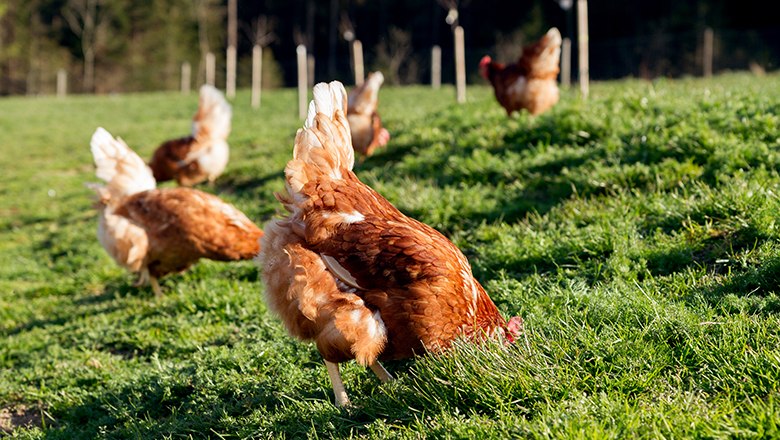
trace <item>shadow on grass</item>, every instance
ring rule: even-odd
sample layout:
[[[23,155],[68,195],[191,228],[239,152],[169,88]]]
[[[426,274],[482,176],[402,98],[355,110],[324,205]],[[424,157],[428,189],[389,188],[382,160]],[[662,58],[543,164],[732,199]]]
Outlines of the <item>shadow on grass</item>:
[[[94,438],[106,433],[113,437],[158,438],[169,436],[186,436],[193,433],[208,437],[224,433],[258,430],[299,438],[294,434],[307,431],[310,426],[325,427],[341,414],[347,422],[349,415],[346,410],[337,409],[331,405],[317,405],[312,412],[308,406],[304,415],[295,407],[304,402],[332,402],[332,393],[323,390],[319,385],[311,383],[294,391],[294,397],[285,395],[276,379],[225,387],[219,385],[199,383],[197,368],[190,365],[167,372],[150,374],[137,383],[89,398],[74,406],[63,408],[54,413],[58,425],[46,433],[48,438]],[[257,414],[279,414],[269,423],[264,419],[259,426],[246,420]],[[252,436],[245,432],[242,436]]]
[[[362,171],[372,170],[377,168],[381,169],[388,165],[398,162],[405,156],[411,154],[420,148],[420,143],[415,141],[401,142],[391,140],[387,146],[378,150],[371,156],[364,159],[359,156],[356,156],[354,171],[359,174]]]
[[[240,195],[252,194],[261,187],[270,182],[278,182],[281,184],[284,180],[284,173],[282,169],[259,176],[254,176],[247,170],[235,171],[227,175],[221,176],[215,183],[217,192]]]
[[[67,305],[57,309],[54,315],[43,319],[34,319],[10,329],[4,335],[11,336],[38,329],[46,328],[52,326],[61,326],[71,322],[100,314],[108,314],[124,308],[120,305],[105,305],[111,301],[121,296],[136,295],[140,290],[120,281],[108,283],[103,292],[97,295],[84,296],[68,301]],[[73,285],[59,287],[51,286],[32,288],[20,293],[23,297],[58,296],[69,297],[78,293]]]
[[[663,276],[682,271],[690,267],[706,267],[716,274],[727,273],[736,262],[730,260],[730,255],[739,254],[752,248],[756,248],[766,241],[771,239],[754,228],[749,226],[738,230],[729,232],[721,232],[700,242],[681,245],[674,248],[652,252],[646,257],[648,270],[655,276]]]
[[[693,304],[699,303],[703,300],[709,305],[726,314],[738,314],[743,313],[761,315],[777,315],[780,311],[780,257],[773,257],[756,266],[747,268],[736,274],[732,274],[724,284],[714,283],[695,290],[683,299],[687,302]]]
[[[499,220],[511,223],[532,213],[543,215],[573,196],[584,197],[599,196],[623,189],[640,190],[657,189],[658,181],[655,174],[670,175],[671,179],[687,179],[689,171],[674,161],[692,155],[704,164],[711,151],[695,139],[688,140],[683,149],[671,149],[661,145],[646,145],[637,133],[614,134],[605,121],[583,118],[575,109],[567,109],[532,119],[526,115],[519,116],[512,127],[496,135],[482,125],[496,121],[476,118],[475,123],[447,126],[453,114],[446,110],[432,117],[431,124],[447,135],[433,136],[433,142],[449,144],[449,153],[420,159],[404,160],[418,151],[423,155],[428,146],[414,140],[395,145],[369,158],[357,168],[365,171],[377,170],[386,176],[379,177],[388,180],[397,176],[431,181],[438,187],[456,187],[478,185],[495,187],[495,203],[487,210],[470,212],[459,217],[466,225]],[[542,149],[529,164],[520,163],[528,149]],[[496,137],[495,145],[486,145],[481,140],[485,136]],[[425,213],[410,211],[411,216],[419,217]]]

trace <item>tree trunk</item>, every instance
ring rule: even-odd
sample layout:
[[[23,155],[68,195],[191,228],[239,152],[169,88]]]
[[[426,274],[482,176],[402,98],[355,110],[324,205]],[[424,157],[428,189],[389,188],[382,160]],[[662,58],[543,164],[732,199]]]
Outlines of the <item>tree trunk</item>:
[[[94,47],[90,46],[84,48],[84,73],[83,82],[84,92],[90,93],[94,93],[94,78],[95,60],[95,56]]]

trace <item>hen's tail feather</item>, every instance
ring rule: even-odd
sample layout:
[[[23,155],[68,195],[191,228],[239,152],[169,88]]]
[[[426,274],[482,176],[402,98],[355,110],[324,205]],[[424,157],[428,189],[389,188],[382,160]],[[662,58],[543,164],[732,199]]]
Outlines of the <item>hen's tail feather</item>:
[[[200,88],[199,97],[199,105],[198,110],[193,119],[192,135],[197,139],[202,140],[211,139],[222,140],[226,140],[231,130],[231,123],[232,109],[220,91],[211,85],[204,85]]]
[[[151,171],[144,161],[119,138],[112,137],[110,133],[100,126],[92,136],[90,146],[96,167],[96,176],[108,184],[104,187],[96,185],[92,187],[103,199],[112,198],[116,199],[143,191],[155,188],[156,183]]]
[[[370,74],[365,82],[361,86],[357,87],[351,91],[348,98],[349,112],[353,113],[369,115],[376,111],[378,103],[378,93],[384,81],[384,77],[382,73],[378,71]]]
[[[544,76],[545,73],[554,77],[559,71],[560,57],[562,40],[561,35],[557,28],[552,27],[539,41],[526,47],[523,52],[520,62],[528,65],[535,73],[537,77]]]
[[[297,131],[292,159],[287,165],[285,171],[288,192],[294,201],[298,201],[303,196],[301,192],[306,183],[324,176],[334,179],[342,179],[342,170],[352,170],[354,163],[354,151],[352,147],[350,130],[346,115],[347,96],[343,85],[337,81],[329,83],[319,83],[314,88],[314,98],[309,105],[308,114],[303,128]]]

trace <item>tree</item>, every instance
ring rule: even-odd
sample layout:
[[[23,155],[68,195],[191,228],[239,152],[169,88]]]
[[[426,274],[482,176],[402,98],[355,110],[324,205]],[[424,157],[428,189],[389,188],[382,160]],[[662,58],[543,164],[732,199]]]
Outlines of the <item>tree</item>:
[[[103,7],[103,0],[69,0],[61,12],[72,32],[79,37],[83,58],[83,88],[85,92],[94,92],[94,87],[96,54],[100,36],[108,22],[108,13]]]
[[[222,41],[217,39],[222,35],[220,32],[224,23],[225,9],[221,4],[221,0],[193,0],[195,17],[197,21],[198,35],[198,39],[201,57],[199,67],[201,73],[205,71],[205,61],[207,53],[218,51],[219,47],[212,48],[211,41]]]
[[[398,85],[402,83],[401,73],[402,67],[406,68],[404,82],[415,81],[417,76],[417,64],[415,60],[411,58],[413,52],[411,32],[395,27],[391,27],[389,31],[389,37],[382,40],[376,47],[376,64],[379,69],[386,71],[390,83],[394,85]]]

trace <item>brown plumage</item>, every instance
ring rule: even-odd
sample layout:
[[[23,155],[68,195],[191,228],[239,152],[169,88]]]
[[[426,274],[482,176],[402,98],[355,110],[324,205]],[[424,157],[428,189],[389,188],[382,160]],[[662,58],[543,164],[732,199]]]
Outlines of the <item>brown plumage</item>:
[[[352,171],[354,160],[348,124],[345,117],[346,94],[340,82],[316,85],[305,126],[296,136],[293,159],[285,167],[287,194],[276,196],[291,214],[286,218],[270,222],[266,228],[258,261],[262,265],[267,299],[271,309],[280,315],[290,333],[302,339],[313,340],[326,362],[339,405],[349,403],[338,373],[338,363],[352,359],[371,368],[384,381],[391,377],[378,363],[378,359],[399,359],[446,348],[459,336],[480,338],[500,334],[511,340],[519,333],[522,321],[519,317],[506,322],[480,284],[473,278],[468,260],[447,238],[428,226],[404,215],[374,190],[362,183]]]
[[[497,100],[504,108],[508,115],[515,111],[525,109],[535,116],[551,108],[558,102],[559,94],[556,80],[559,70],[561,39],[560,33],[556,28],[552,28],[538,41],[523,48],[523,52],[517,63],[506,65],[492,61],[489,56],[485,56],[480,62],[480,74],[492,84]]]
[[[190,136],[168,141],[156,149],[149,164],[155,179],[159,182],[175,179],[179,185],[191,186],[207,180],[212,183],[225,169],[229,155],[227,140],[231,127],[231,108],[221,93],[211,85],[203,85],[200,90],[198,110],[193,118],[193,128]]]
[[[167,274],[183,271],[202,258],[222,261],[247,260],[257,255],[262,231],[237,209],[213,195],[189,188],[155,189],[155,182],[150,170],[136,154],[120,139],[114,139],[105,129],[99,128],[92,137],[91,146],[97,169],[96,175],[106,182],[106,186],[92,185],[98,194],[99,225],[98,234],[100,242],[117,263],[139,275],[139,284],[150,282],[156,294],[161,295],[157,279]]]
[[[382,72],[374,72],[369,74],[365,82],[351,91],[348,97],[347,119],[350,127],[352,144],[355,151],[365,157],[370,156],[376,148],[386,145],[390,138],[390,134],[382,125],[381,119],[377,111],[378,105],[378,92],[384,80]]]

